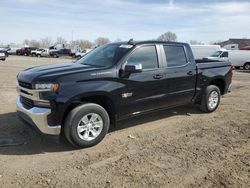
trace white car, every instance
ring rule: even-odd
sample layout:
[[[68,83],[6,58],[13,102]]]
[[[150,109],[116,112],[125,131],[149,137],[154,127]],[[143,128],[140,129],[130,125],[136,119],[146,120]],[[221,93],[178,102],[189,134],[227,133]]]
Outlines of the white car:
[[[250,51],[248,50],[227,50],[223,49],[219,51],[218,51],[211,55],[212,56],[207,57],[208,59],[221,60],[225,61],[226,60],[230,61],[236,69],[242,67],[246,70],[250,70]]]
[[[93,50],[91,49],[83,49],[85,50],[81,50],[75,53],[75,57],[78,59],[82,58],[84,56],[91,51]]]
[[[6,57],[6,53],[4,51],[0,51],[0,60],[5,61]]]
[[[48,57],[49,55],[50,50],[49,49],[45,49],[41,52],[40,56],[41,54],[41,57]]]
[[[41,48],[39,49],[33,50],[32,49],[31,54],[33,57],[38,56],[36,57],[41,57],[41,53],[46,49]]]

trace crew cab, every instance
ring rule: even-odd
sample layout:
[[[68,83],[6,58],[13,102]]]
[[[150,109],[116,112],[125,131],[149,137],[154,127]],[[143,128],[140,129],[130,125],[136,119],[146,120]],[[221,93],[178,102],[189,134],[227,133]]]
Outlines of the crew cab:
[[[136,42],[131,40],[127,42],[112,43],[98,47],[86,55],[75,63],[68,63],[40,66],[27,69],[19,73],[17,77],[17,89],[19,92],[16,103],[19,116],[34,127],[38,128],[43,134],[58,136],[65,135],[68,141],[74,145],[81,147],[87,147],[92,146],[100,142],[107,133],[111,126],[118,126],[117,121],[139,115],[152,112],[157,110],[179,106],[190,103],[197,104],[203,112],[212,112],[216,110],[219,105],[222,95],[227,93],[231,84],[232,76],[232,65],[228,62],[223,62],[204,60],[195,61],[190,46],[186,43],[151,41]]]
[[[57,50],[50,50],[49,55],[56,58],[63,56],[70,56],[71,52],[71,50],[69,49],[59,49]]]

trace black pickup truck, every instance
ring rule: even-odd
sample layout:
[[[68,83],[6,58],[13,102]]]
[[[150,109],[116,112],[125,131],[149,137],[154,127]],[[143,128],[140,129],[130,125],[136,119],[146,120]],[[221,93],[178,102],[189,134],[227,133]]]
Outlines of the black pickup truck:
[[[18,113],[22,119],[40,130],[43,134],[52,135],[65,135],[68,141],[74,145],[82,147],[87,147],[95,145],[103,139],[111,126],[117,126],[117,121],[123,119],[150,112],[161,109],[169,108],[190,103],[197,104],[203,112],[213,112],[218,106],[220,102],[221,96],[228,92],[232,79],[233,72],[231,64],[227,62],[215,62],[203,61],[195,62],[190,46],[184,43],[149,41],[138,42],[130,41],[104,45],[95,49],[75,63],[68,63],[40,66],[27,69],[19,73],[17,77],[17,89],[20,94],[17,98],[16,104]]]
[[[57,50],[50,50],[49,55],[52,57],[59,58],[57,57],[66,56],[70,56],[71,54],[71,50],[69,49],[59,49]]]

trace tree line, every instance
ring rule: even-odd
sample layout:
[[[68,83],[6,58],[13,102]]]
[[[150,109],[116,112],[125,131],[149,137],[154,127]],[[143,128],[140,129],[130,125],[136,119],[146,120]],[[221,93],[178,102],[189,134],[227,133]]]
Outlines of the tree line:
[[[29,40],[27,39],[23,41],[23,45],[26,45],[31,47],[40,48],[46,48],[60,44],[67,48],[75,48],[75,47],[84,49],[87,48],[91,48],[94,46],[98,46],[106,44],[112,42],[107,38],[103,37],[99,37],[93,42],[90,41],[86,39],[82,39],[76,40],[68,41],[62,37],[57,37],[55,41],[49,37],[46,37],[39,40]]]
[[[108,38],[104,37],[99,37],[93,42],[89,40],[85,39],[81,39],[68,41],[62,37],[57,37],[55,41],[51,38],[50,37],[46,37],[39,40],[29,40],[27,39],[23,41],[23,45],[26,45],[31,47],[40,48],[46,48],[60,44],[64,46],[65,48],[69,48],[73,49],[78,48],[84,49],[88,48],[92,48],[96,46],[100,46],[111,42],[112,41]],[[160,36],[152,40],[167,41],[177,41],[177,35],[174,33],[169,31],[160,35]],[[205,44],[201,42],[194,40],[190,40],[189,44]],[[115,42],[121,41],[119,38],[114,41]],[[16,46],[13,42],[9,45]]]

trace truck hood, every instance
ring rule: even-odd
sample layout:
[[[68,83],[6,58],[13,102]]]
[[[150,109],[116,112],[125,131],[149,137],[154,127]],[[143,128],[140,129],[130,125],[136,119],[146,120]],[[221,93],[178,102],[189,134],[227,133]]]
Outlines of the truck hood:
[[[92,70],[98,69],[98,68],[80,64],[76,63],[63,63],[61,64],[46,65],[35,67],[29,68],[19,73],[17,79],[18,77],[18,80],[23,82],[32,83],[35,79],[43,77],[54,77],[56,78],[62,75],[78,73],[79,72],[84,72]]]

